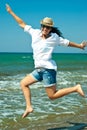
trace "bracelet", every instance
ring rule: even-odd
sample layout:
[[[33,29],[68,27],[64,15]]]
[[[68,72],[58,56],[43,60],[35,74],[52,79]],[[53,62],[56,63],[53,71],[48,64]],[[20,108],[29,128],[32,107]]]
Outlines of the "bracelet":
[[[83,44],[81,42],[80,46],[83,47]]]

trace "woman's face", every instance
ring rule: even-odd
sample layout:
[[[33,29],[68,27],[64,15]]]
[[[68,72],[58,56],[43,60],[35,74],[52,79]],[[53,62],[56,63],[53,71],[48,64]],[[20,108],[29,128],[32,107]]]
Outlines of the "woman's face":
[[[42,35],[46,35],[45,36],[49,34],[52,29],[53,28],[48,26],[42,25],[41,24]]]

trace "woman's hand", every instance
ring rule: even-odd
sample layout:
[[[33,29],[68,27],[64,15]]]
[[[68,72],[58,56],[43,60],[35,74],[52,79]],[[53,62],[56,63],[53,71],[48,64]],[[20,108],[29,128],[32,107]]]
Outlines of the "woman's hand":
[[[6,8],[7,12],[11,13],[12,11],[9,5],[7,4],[6,3]]]
[[[84,41],[80,44],[81,48],[82,49],[84,50],[87,45],[87,41]]]

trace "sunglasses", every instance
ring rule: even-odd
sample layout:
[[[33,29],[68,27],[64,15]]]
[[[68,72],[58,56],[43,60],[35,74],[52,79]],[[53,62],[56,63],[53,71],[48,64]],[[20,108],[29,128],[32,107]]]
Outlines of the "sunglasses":
[[[44,28],[51,29],[52,27],[41,24],[41,27]]]

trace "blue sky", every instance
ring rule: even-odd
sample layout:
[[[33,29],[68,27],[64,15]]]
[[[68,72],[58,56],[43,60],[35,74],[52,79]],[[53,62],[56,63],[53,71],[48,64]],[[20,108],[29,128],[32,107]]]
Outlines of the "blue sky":
[[[24,33],[23,29],[20,28],[16,22],[12,17],[10,14],[8,14],[5,8],[5,4],[8,3],[16,14],[23,19],[26,24],[28,24],[32,25],[32,27],[36,28],[40,28],[40,20],[47,16],[52,18],[54,20],[55,26],[59,28],[62,32],[64,37],[70,40],[75,42],[80,43],[84,40],[87,40],[87,0],[43,0],[45,1],[39,0],[0,0],[0,52],[32,52],[31,43],[31,37],[26,33]],[[82,53],[87,52],[87,47],[85,51],[78,49],[66,47],[60,47],[58,46],[55,50],[55,52],[69,52]]]

